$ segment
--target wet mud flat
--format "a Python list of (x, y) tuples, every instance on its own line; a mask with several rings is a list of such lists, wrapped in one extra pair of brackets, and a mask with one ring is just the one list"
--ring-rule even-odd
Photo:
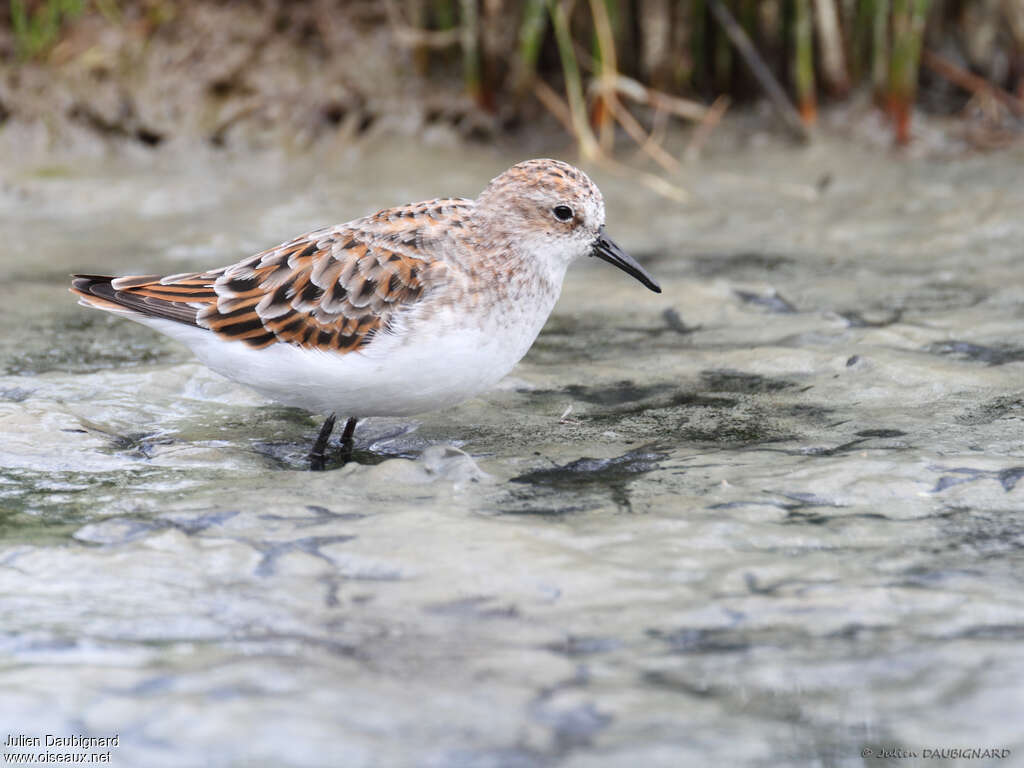
[(226, 263), (314, 226), (363, 214), (378, 206), (445, 194), (470, 195), (517, 157), (380, 147), (366, 159), (156, 166), (21, 168), (0, 178), (3, 290), (0, 316), (0, 719), (15, 733), (120, 734), (114, 764), (515, 766), (664, 765), (863, 765), (865, 749), (1001, 748), (1024, 754), (1017, 714), (1024, 705), (1024, 283), (1021, 279), (1024, 196), (1020, 152), (934, 161), (825, 141), (803, 151), (765, 142), (710, 158), (683, 178), (692, 203), (671, 206), (628, 180), (594, 173), (607, 198), (610, 231), (663, 282), (658, 298), (598, 262), (574, 266), (555, 314), (526, 360), (495, 391), (447, 412), (406, 420), (372, 419), (357, 433), (357, 463), (315, 475), (303, 469), (319, 421), (263, 400), (204, 370), (181, 348), (141, 327), (76, 308), (64, 285), (69, 271), (174, 272)]

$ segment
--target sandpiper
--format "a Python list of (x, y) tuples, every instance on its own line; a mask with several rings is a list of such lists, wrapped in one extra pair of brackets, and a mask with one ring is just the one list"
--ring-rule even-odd
[(207, 367), (276, 401), (328, 416), (310, 455), (312, 469), (324, 469), (326, 447), (338, 413), (348, 417), (342, 441), (343, 454), (350, 457), (356, 420), (371, 416), (404, 416), (448, 407), (486, 390), (507, 374), (531, 347), (558, 299), (568, 265), (579, 256), (597, 256), (633, 276), (653, 292), (661, 290), (654, 278), (606, 235), (604, 199), (595, 184), (581, 170), (558, 160), (538, 159), (521, 162), (493, 179), (476, 199), (442, 198), (383, 210), (361, 219), (312, 231), (232, 265), (203, 272), (168, 275), (125, 276), (75, 275), (72, 289), (81, 304), (123, 315), (185, 343)]

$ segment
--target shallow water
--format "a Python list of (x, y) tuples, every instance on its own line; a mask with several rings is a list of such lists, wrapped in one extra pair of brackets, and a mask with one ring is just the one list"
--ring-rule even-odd
[(71, 271), (176, 272), (226, 263), (309, 228), (438, 194), (471, 195), (518, 156), (376, 145), (364, 156), (285, 162), (200, 157), (183, 168), (172, 162), (6, 168), (0, 180), (0, 532), (0, 720), (11, 734), (120, 735), (112, 765), (473, 766), (879, 765), (862, 750), (1012, 749), (1011, 758), (970, 760), (972, 767), (1024, 760), (1024, 439), (1023, 153), (929, 161), (825, 139), (809, 150), (762, 142), (706, 160), (683, 178), (691, 203), (669, 203), (628, 179), (594, 173), (608, 200), (610, 232), (662, 281), (658, 297), (602, 263), (575, 266), (553, 317), (527, 359), (492, 393), (448, 411), (411, 420), (373, 420), (359, 428), (359, 463), (316, 475), (303, 470), (318, 420), (265, 401), (201, 368), (182, 348), (142, 327), (77, 307), (65, 288)]

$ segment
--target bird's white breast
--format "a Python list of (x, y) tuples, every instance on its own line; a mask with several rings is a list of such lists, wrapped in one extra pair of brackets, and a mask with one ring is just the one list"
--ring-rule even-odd
[(168, 320), (145, 317), (134, 318), (186, 344), (209, 368), (276, 401), (315, 412), (361, 417), (410, 415), (451, 406), (486, 390), (507, 374), (529, 349), (549, 315), (557, 296), (536, 296), (530, 306), (498, 304), (468, 313), (459, 305), (433, 306), (426, 317), (413, 312), (406, 323), (391, 333), (382, 334), (363, 350), (341, 354), (280, 343), (258, 350), (238, 341), (227, 341), (206, 330)]

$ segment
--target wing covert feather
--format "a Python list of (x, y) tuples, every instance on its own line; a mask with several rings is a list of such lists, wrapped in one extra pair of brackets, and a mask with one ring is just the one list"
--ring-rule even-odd
[(446, 264), (424, 256), (413, 240), (422, 237), (418, 232), (412, 238), (380, 236), (347, 228), (317, 230), (222, 269), (167, 277), (151, 276), (111, 278), (78, 275), (73, 290), (87, 300), (112, 303), (150, 316), (163, 317), (205, 328), (228, 340), (238, 340), (258, 349), (280, 342), (344, 353), (365, 347), (377, 335), (391, 328), (399, 312), (416, 304), (430, 287), (443, 280)]

